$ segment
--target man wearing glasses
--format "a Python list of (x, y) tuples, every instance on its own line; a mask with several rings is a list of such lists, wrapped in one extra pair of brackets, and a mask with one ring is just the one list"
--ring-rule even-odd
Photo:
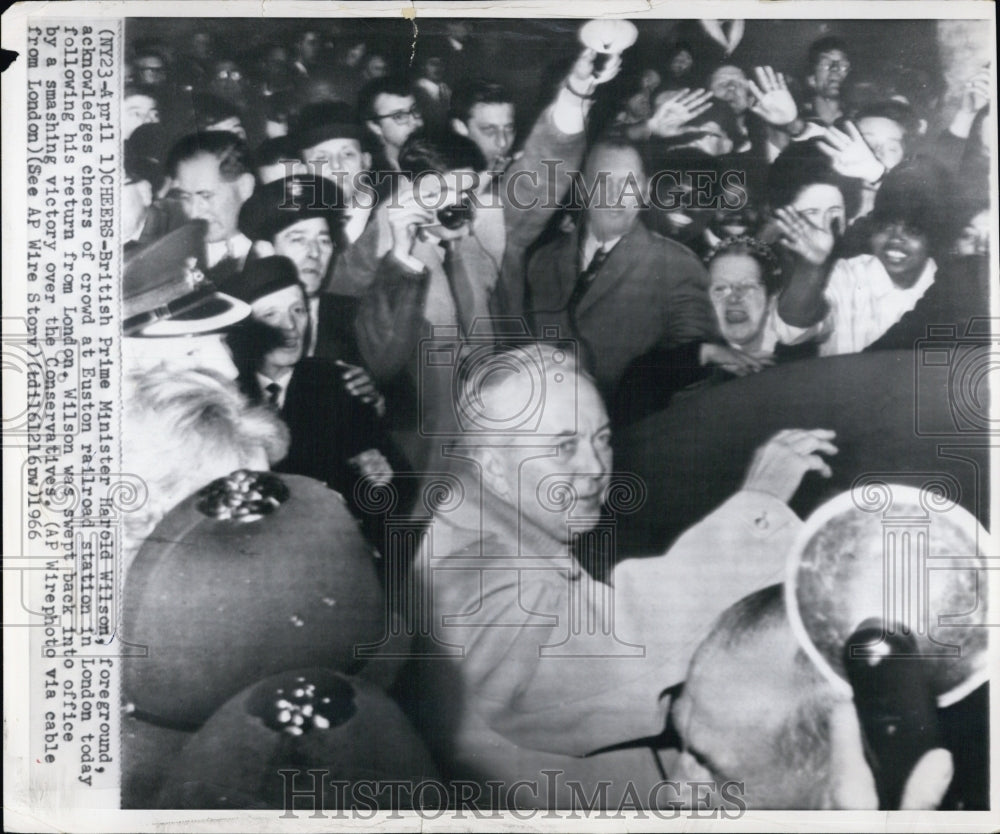
[(805, 79), (812, 92), (812, 98), (804, 105), (803, 112), (805, 119), (831, 125), (844, 116), (842, 104), (842, 92), (851, 64), (847, 56), (847, 45), (842, 39), (832, 36), (815, 41), (809, 49), (809, 74)]
[(359, 97), (359, 109), (368, 128), (375, 138), (379, 147), (374, 170), (400, 170), (398, 159), (400, 149), (409, 137), (423, 126), (423, 120), (409, 86), (404, 80), (386, 77), (374, 80), (363, 89)]

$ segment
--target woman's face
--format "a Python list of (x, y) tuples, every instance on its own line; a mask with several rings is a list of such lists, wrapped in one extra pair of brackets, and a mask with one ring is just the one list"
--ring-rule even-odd
[(888, 221), (880, 224), (871, 237), (872, 252), (881, 262), (895, 285), (902, 289), (908, 289), (918, 281), (930, 257), (927, 236), (918, 230), (908, 227), (906, 223), (899, 221)]
[(791, 205), (813, 226), (831, 233), (836, 238), (842, 234), (846, 226), (846, 213), (843, 195), (839, 188), (832, 185), (817, 183), (804, 188), (798, 193)]
[(713, 259), (709, 267), (710, 283), (709, 294), (722, 334), (732, 346), (755, 348), (764, 327), (768, 304), (766, 289), (762, 279), (762, 268), (758, 261), (749, 255), (732, 253), (721, 255)]
[(864, 118), (858, 121), (857, 126), (862, 136), (871, 149), (876, 158), (889, 170), (893, 169), (903, 160), (905, 153), (905, 133), (901, 125), (897, 122), (887, 118), (873, 116)]
[(274, 379), (274, 373), (293, 367), (301, 359), (305, 346), (305, 340), (309, 317), (306, 299), (300, 287), (291, 285), (254, 301), (251, 305), (253, 318), (281, 332), (283, 339), (282, 344), (268, 353), (264, 360), (262, 370)]
[(672, 59), (669, 67), (671, 72), (675, 77), (683, 75), (690, 70), (693, 64), (693, 59), (690, 53), (686, 50), (680, 50)]
[(275, 254), (284, 256), (293, 261), (297, 267), (299, 280), (305, 285), (307, 295), (313, 296), (318, 293), (326, 277), (334, 249), (333, 240), (326, 220), (321, 217), (301, 220), (277, 233), (273, 242)]

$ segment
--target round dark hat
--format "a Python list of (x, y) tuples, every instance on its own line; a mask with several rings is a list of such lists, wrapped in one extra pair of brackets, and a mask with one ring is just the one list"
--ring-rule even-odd
[(135, 716), (165, 726), (195, 729), (226, 701), (261, 678), (299, 667), (323, 666), (352, 675), (366, 663), (354, 650), (364, 644), (377, 644), (385, 634), (386, 611), (372, 551), (341, 497), (318, 481), (299, 476), (240, 470), (203, 488), (170, 511), (143, 544), (127, 574), (123, 607), (123, 636), (131, 645), (145, 647), (145, 656), (131, 656), (123, 664), (123, 690)]
[(300, 152), (327, 140), (338, 138), (348, 138), (363, 141), (365, 137), (365, 132), (353, 109), (343, 101), (329, 102), (324, 101), (307, 105), (301, 111), (290, 134), (295, 149)]
[(242, 272), (227, 280), (221, 287), (225, 292), (249, 304), (272, 293), (293, 286), (302, 286), (294, 262), (286, 257), (278, 255), (248, 260)]
[[(438, 775), (424, 743), (399, 708), (377, 685), (324, 668), (291, 670), (253, 684), (222, 706), (189, 741), (170, 766), (156, 806), (166, 808), (281, 809), (285, 800), (285, 782), (279, 770), (293, 769), (308, 779), (305, 770), (322, 770), (345, 782), (402, 780), (413, 787)], [(331, 790), (328, 802), (346, 810), (357, 806), (347, 790), (342, 806)], [(398, 799), (407, 806), (412, 797), (402, 793)], [(379, 800), (389, 800), (388, 792)]]
[(332, 180), (311, 174), (298, 174), (277, 180), (258, 187), (241, 209), (238, 223), (240, 231), (252, 240), (271, 240), (280, 231), (303, 220), (320, 217), (327, 221), (332, 236), (337, 237), (344, 220), (345, 203), (341, 191)]

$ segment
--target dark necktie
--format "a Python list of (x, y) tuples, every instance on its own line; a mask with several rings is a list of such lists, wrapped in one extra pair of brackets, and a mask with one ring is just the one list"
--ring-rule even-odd
[(587, 267), (581, 271), (567, 306), (571, 316), (575, 319), (576, 310), (607, 258), (611, 250), (602, 245), (595, 253)]
[(268, 403), (276, 408), (279, 408), (279, 397), (282, 390), (281, 386), (274, 382), (270, 382), (265, 388)]

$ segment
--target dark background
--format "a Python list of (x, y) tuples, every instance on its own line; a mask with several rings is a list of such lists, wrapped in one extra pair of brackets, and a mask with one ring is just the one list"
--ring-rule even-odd
[[(944, 85), (935, 21), (883, 20), (747, 20), (743, 45), (745, 70), (765, 63), (795, 78), (802, 78), (809, 43), (829, 34), (844, 38), (850, 47), (852, 66), (850, 81), (858, 88), (887, 77), (907, 76), (906, 84), (913, 88), (910, 100), (923, 99), (926, 116), (933, 122)], [(366, 40), (370, 52), (382, 53), (396, 71), (407, 72), (413, 44), (413, 24), (403, 18), (332, 19), (182, 18), (128, 18), (126, 30), (127, 51), (138, 42), (154, 41), (172, 53), (173, 60), (182, 60), (193, 33), (206, 30), (214, 37), (216, 57), (230, 57), (240, 62), (245, 72), (260, 58), (262, 46), (276, 42), (290, 46), (297, 33), (307, 28), (320, 32), (330, 58), (359, 40)], [(548, 97), (545, 80), (556, 77), (580, 49), (575, 35), (582, 21), (574, 19), (537, 19), (467, 18), (477, 50), (483, 55), (483, 75), (505, 85), (515, 96), (522, 135)], [(637, 20), (640, 35), (637, 44), (626, 53), (621, 79), (646, 67), (657, 68), (674, 35), (677, 20)], [(417, 17), (418, 41), (443, 31), (443, 19)]]

